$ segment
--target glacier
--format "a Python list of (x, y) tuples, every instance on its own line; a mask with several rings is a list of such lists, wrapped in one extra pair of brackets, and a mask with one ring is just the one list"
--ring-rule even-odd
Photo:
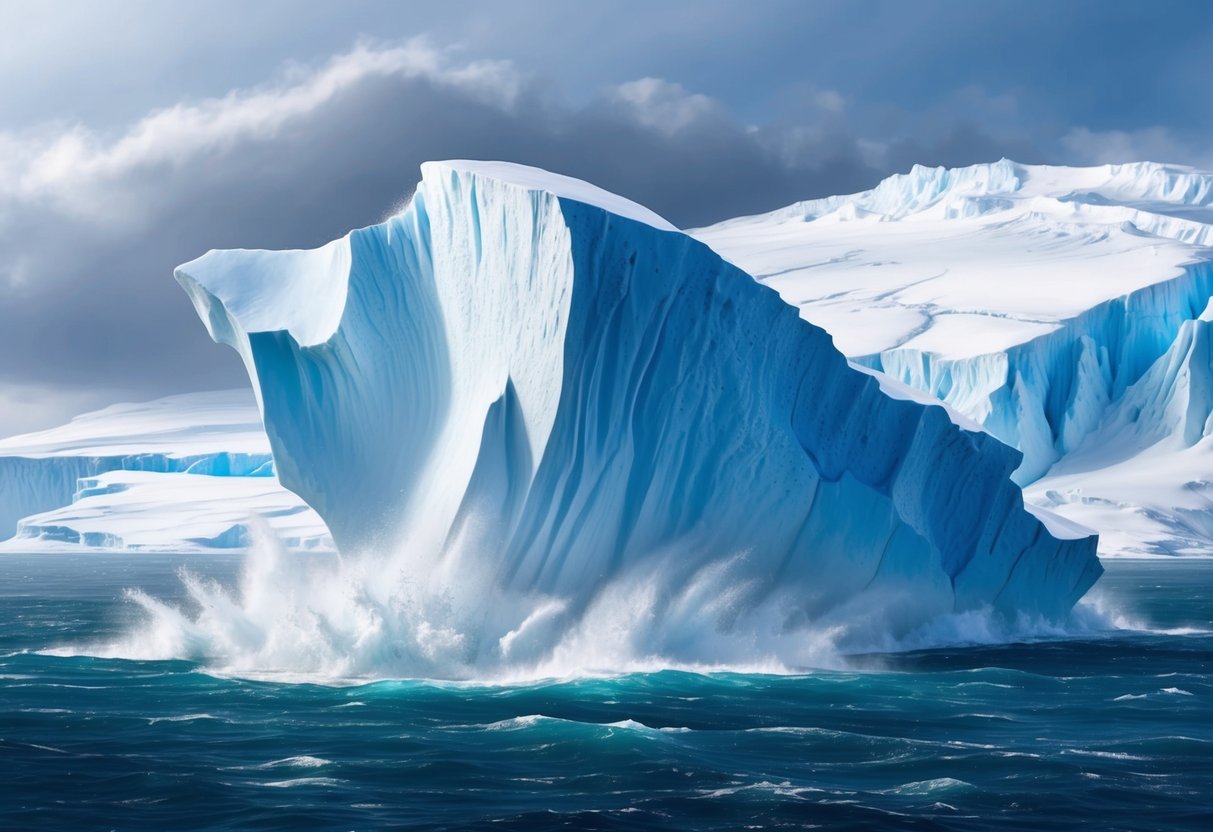
[[(1023, 453), (1025, 459), (1014, 475), (1031, 501), (1100, 531), (1102, 555), (1207, 553), (1213, 549), (1211, 506), (1199, 496), (1210, 471), (1199, 462), (1205, 428), (1191, 420), (1183, 427), (1147, 403), (1167, 398), (1177, 371), (1202, 379), (1208, 372), (1191, 345), (1213, 292), (1213, 173), (1148, 162), (1083, 168), (1023, 165), (1006, 160), (956, 169), (916, 167), (863, 193), (798, 203), (764, 215), (740, 218), (689, 232), (778, 292), (808, 320), (826, 328), (850, 359), (947, 403)], [(1178, 443), (1163, 441), (1173, 428), (1181, 433)], [(1124, 423), (1136, 423), (1136, 438), (1128, 438)]]
[[(711, 249), (643, 208), (578, 180), (503, 162), (428, 162), (409, 205), (399, 214), (312, 251), (211, 251), (174, 272), (213, 338), (239, 351), (253, 383), (279, 477), (322, 516), (349, 568), (363, 575), (350, 605), (333, 607), (330, 575), (307, 608), (331, 610), (307, 630), (328, 644), (363, 643), (366, 620), (381, 635), (402, 591), (444, 606), (454, 634), (441, 642), (470, 665), (541, 657), (606, 597), (650, 597), (643, 609), (651, 652), (678, 655), (713, 632), (795, 634), (826, 621), (880, 620), (900, 633), (964, 611), (991, 610), (1005, 617), (1062, 618), (1100, 576), (1093, 534), (1041, 509), (1027, 510), (1011, 476), (1023, 457), (949, 408), (894, 380), (850, 364), (827, 333)], [(245, 609), (254, 626), (273, 626), (284, 616)], [(299, 576), (285, 576), (300, 596)]]
[(250, 524), (266, 524), (288, 548), (296, 550), (332, 550), (332, 543), (321, 520), (305, 503), (278, 483), (255, 401), (246, 389), (172, 396), (149, 402), (120, 404), (82, 415), (63, 426), (0, 440), (0, 551), (96, 550), (182, 552), (246, 549), (250, 541)]

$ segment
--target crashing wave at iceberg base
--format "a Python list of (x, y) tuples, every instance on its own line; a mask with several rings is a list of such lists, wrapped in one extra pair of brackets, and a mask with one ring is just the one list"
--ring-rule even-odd
[(798, 607), (789, 596), (752, 595), (745, 552), (723, 558), (689, 576), (679, 571), (677, 551), (652, 559), (645, 568), (614, 578), (580, 609), (562, 597), (491, 590), (473, 574), (462, 571), (459, 580), (438, 577), (404, 558), (352, 557), (299, 557), (288, 554), (267, 530), (262, 530), (248, 555), (237, 585), (227, 586), (180, 571), (189, 601), (174, 606), (135, 588), (127, 593), (142, 613), (138, 624), (115, 642), (80, 650), (93, 655), (141, 660), (183, 659), (198, 662), (213, 674), (294, 682), (344, 683), (388, 679), (421, 679), (499, 683), (677, 669), (702, 672), (799, 673), (811, 669), (847, 669), (849, 656), (946, 646), (1026, 641), (1111, 630), (1124, 625), (1113, 613), (1085, 600), (1060, 621), (1025, 615), (1012, 616), (986, 608), (955, 612), (925, 607), (915, 593), (856, 596), (814, 620), (798, 620), (788, 612)]
[(213, 338), (239, 351), (255, 389), (280, 479), (323, 517), (344, 560), (313, 568), (261, 551), (237, 593), (186, 579), (197, 614), (188, 615), (136, 595), (153, 617), (147, 639), (127, 651), (189, 657), (237, 673), (283, 672), (324, 677), (527, 678), (672, 667), (784, 670), (834, 664), (843, 653), (892, 647), (954, 611), (994, 608), (999, 616), (1063, 619), (1101, 574), (1091, 533), (1026, 509), (1011, 476), (1022, 456), (948, 411), (848, 363), (826, 332), (706, 247), (639, 207), (587, 185), (535, 169), (493, 162), (427, 163), (413, 199), (401, 214), (312, 251), (212, 251), (174, 272)]

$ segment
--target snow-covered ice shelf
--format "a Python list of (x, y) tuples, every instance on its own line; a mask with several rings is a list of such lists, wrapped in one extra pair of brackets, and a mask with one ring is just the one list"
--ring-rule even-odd
[(85, 547), (122, 550), (183, 551), (242, 548), (247, 544), (250, 518), (258, 515), (291, 548), (312, 549), (332, 548), (324, 524), (298, 497), (282, 488), (275, 477), (268, 445), (252, 395), (241, 390), (174, 396), (145, 403), (116, 405), (83, 415), (58, 428), (0, 440), (0, 540), (0, 549), (23, 551)]
[[(923, 168), (889, 178), (871, 191), (796, 204), (768, 214), (731, 220), (693, 233), (799, 308), (803, 317), (826, 328), (848, 357), (948, 403), (1025, 454), (1016, 481), (1030, 485), (1028, 497), (1101, 531), (1103, 554), (1213, 552), (1212, 523), (1202, 484), (1213, 477), (1204, 448), (1205, 425), (1187, 424), (1177, 446), (1152, 420), (1162, 417), (1158, 409), (1130, 404), (1165, 399), (1176, 380), (1208, 375), (1208, 357), (1198, 352), (1185, 364), (1213, 288), (1213, 174), (1181, 167), (1147, 163), (1085, 168), (1030, 166), (1005, 161), (959, 169)], [(1153, 439), (1125, 444), (1124, 422), (1134, 422)]]
[(940, 397), (1025, 453), (1020, 482), (1031, 482), (1094, 427), (1108, 402), (1124, 393), (1172, 343), (1183, 321), (1199, 316), (1213, 292), (1213, 207), (1213, 174), (1149, 164), (1076, 169), (1021, 165), (1006, 160), (956, 170), (917, 167), (864, 193), (797, 204), (766, 215), (741, 218), (692, 232), (799, 308), (803, 317), (825, 328), (848, 357)]

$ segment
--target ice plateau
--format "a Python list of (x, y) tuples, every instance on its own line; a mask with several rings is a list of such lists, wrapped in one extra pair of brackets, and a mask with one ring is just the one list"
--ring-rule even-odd
[(765, 215), (740, 218), (691, 232), (799, 308), (803, 318), (826, 328), (849, 358), (950, 404), (1025, 455), (1015, 477), (1031, 500), (1101, 532), (1101, 554), (1207, 554), (1213, 551), (1213, 504), (1208, 499), (1209, 425), (1200, 419), (1209, 372), (1205, 311), (1213, 292), (1213, 174), (1178, 166), (1146, 163), (1077, 168), (1023, 165), (1007, 160), (957, 169), (920, 167), (885, 180), (869, 192), (799, 203)]
[[(515, 164), (453, 161), (427, 163), (411, 203), (398, 215), (312, 251), (212, 251), (175, 271), (213, 338), (240, 352), (254, 386), (280, 478), (323, 517), (344, 557), (409, 562), (412, 587), (439, 586), (453, 605), (462, 586), (475, 585), (473, 615), (494, 616), (486, 597), (549, 598), (465, 650), (515, 653), (549, 641), (536, 632), (563, 628), (609, 586), (655, 586), (666, 614), (678, 602), (697, 612), (684, 620), (684, 639), (703, 629), (737, 629), (760, 612), (784, 632), (847, 610), (890, 616), (903, 631), (942, 614), (988, 607), (1009, 615), (1063, 616), (1100, 575), (1093, 536), (1047, 513), (1027, 511), (1012, 475), (1022, 455), (939, 403), (847, 362), (826, 332), (706, 246), (641, 207), (580, 182)], [(685, 587), (709, 585), (708, 595), (686, 598)]]
[(248, 545), (250, 523), (263, 523), (291, 549), (332, 549), (332, 544), (321, 520), (305, 503), (278, 483), (254, 399), (245, 389), (173, 396), (144, 403), (115, 405), (77, 417), (62, 427), (0, 440), (0, 550), (24, 552), (82, 548), (136, 551), (181, 552), (241, 549)]

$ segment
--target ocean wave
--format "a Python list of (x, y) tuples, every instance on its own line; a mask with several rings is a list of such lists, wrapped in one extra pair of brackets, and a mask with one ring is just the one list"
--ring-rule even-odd
[(905, 796), (928, 796), (943, 792), (954, 791), (960, 789), (972, 789), (973, 785), (965, 781), (949, 777), (926, 780), (906, 783), (890, 789), (882, 790), (881, 793)]

